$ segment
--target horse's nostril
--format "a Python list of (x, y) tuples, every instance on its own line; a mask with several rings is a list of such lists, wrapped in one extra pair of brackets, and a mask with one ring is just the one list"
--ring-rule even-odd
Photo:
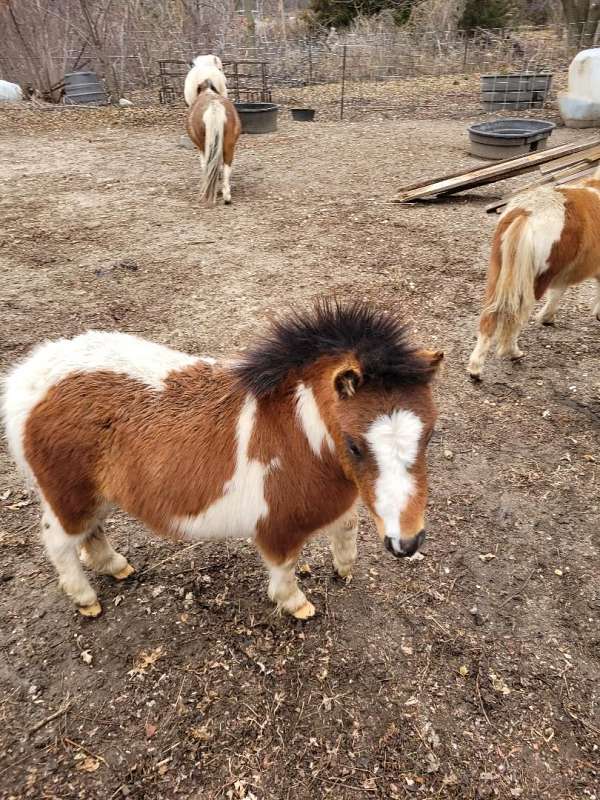
[[(416, 536), (409, 540), (393, 540), (387, 536), (384, 537), (384, 545), (386, 549), (396, 557), (408, 557), (413, 555), (421, 548), (426, 536), (426, 532), (423, 528)], [(393, 546), (396, 541), (397, 547)]]
[(391, 537), (385, 536), (384, 539), (384, 545), (387, 551), (396, 557), (400, 557), (402, 554), (401, 550), (396, 551), (393, 545)]

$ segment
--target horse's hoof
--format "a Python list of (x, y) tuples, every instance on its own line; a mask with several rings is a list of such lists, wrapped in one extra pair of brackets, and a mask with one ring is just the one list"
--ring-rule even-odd
[(119, 581), (124, 580), (135, 572), (133, 566), (128, 563), (123, 569), (113, 575), (114, 578)]
[(224, 205), (231, 205), (231, 198), (227, 199), (224, 199)]
[(78, 608), (79, 612), (82, 616), (87, 617), (94, 618), (99, 616), (102, 612), (102, 608), (100, 603), (97, 600), (95, 603), (85, 606), (81, 606)]
[(337, 576), (342, 579), (346, 581), (346, 583), (350, 583), (352, 579), (352, 571), (353, 565), (348, 566), (344, 568), (334, 565), (334, 570)]
[(482, 377), (481, 372), (476, 372), (469, 370), (467, 370), (467, 371), (472, 382), (477, 383), (483, 382), (482, 381)]
[(316, 612), (314, 605), (307, 600), (300, 608), (293, 612), (293, 616), (297, 619), (304, 620), (308, 619), (314, 616)]
[(512, 354), (510, 357), (512, 361), (517, 363), (521, 361), (525, 356), (525, 353), (519, 351), (519, 353)]

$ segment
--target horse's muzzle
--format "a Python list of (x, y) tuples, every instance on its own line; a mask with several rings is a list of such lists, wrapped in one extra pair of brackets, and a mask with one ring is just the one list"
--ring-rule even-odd
[(416, 536), (409, 540), (393, 540), (387, 536), (384, 537), (384, 545), (386, 549), (396, 557), (406, 557), (414, 555), (421, 548), (426, 536), (426, 532), (423, 528)]

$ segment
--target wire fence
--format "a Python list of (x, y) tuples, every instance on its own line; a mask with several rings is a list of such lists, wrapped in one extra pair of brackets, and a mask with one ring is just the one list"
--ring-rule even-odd
[[(412, 29), (407, 26), (379, 32), (312, 37), (298, 36), (259, 37), (251, 41), (228, 41), (226, 37), (215, 44), (197, 39), (182, 40), (167, 33), (159, 38), (152, 32), (136, 31), (134, 36), (124, 36), (118, 51), (107, 54), (124, 94), (140, 89), (153, 89), (157, 100), (161, 83), (159, 65), (160, 60), (180, 60), (187, 63), (198, 53), (217, 52), (224, 61), (253, 61), (267, 63), (269, 89), (277, 90), (280, 95), (300, 88), (326, 84), (339, 85), (340, 116), (350, 109), (379, 107), (372, 99), (373, 91), (384, 101), (387, 90), (394, 82), (419, 77), (445, 77), (455, 75), (510, 73), (544, 75), (565, 71), (571, 59), (579, 50), (595, 46), (600, 40), (599, 30), (587, 23), (573, 25), (494, 29), (429, 31)], [(101, 74), (100, 66), (86, 48), (39, 56), (38, 70), (47, 69), (48, 60), (53, 63), (59, 75), (78, 69), (91, 68)], [(489, 101), (501, 101), (500, 92), (522, 92), (521, 98), (505, 96), (504, 100), (519, 99), (524, 104), (530, 99), (533, 108), (548, 97), (549, 86), (541, 89), (537, 88), (492, 86)], [(23, 84), (32, 68), (32, 57), (6, 59), (0, 52), (0, 76)], [(184, 79), (174, 87), (173, 96), (179, 98)]]

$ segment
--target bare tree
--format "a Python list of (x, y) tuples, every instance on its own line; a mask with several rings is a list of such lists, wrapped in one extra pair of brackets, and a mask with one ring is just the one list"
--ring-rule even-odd
[(568, 36), (569, 46), (573, 49), (595, 44), (598, 38), (598, 30), (600, 23), (600, 0), (561, 0), (565, 20), (568, 26)]
[[(106, 46), (106, 34), (102, 36), (101, 22), (107, 15), (113, 0), (106, 0), (103, 4), (93, 3), (88, 0), (78, 0), (82, 13), (91, 46), (97, 59), (103, 69), (106, 86), (113, 104), (118, 104), (121, 95), (120, 84), (113, 62), (108, 53)], [(91, 8), (92, 4), (97, 7), (95, 19)], [(106, 25), (104, 25), (104, 34), (106, 33)]]

